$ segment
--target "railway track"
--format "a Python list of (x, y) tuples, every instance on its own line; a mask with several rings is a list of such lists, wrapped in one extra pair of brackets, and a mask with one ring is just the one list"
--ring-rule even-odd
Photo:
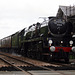
[[(33, 63), (33, 62), (24, 61), (23, 59), (19, 59), (20, 58), (12, 57), (12, 56), (6, 55), (1, 53), (0, 58), (2, 61), (6, 62), (10, 66), (14, 67), (15, 69), (22, 71), (22, 72), (25, 72), (25, 74), (27, 74), (27, 75), (33, 75), (30, 72), (26, 71), (23, 66), (27, 65), (26, 66), (28, 66), (33, 68), (37, 68), (41, 70), (48, 70), (48, 71), (54, 71), (52, 69), (45, 67), (41, 65), (40, 66), (37, 65), (38, 63), (36, 64)], [(19, 65), (15, 64), (17, 61)], [(21, 65), (21, 64), (23, 64)], [(49, 65), (47, 64), (47, 65)], [(31, 60), (30, 60), (31, 61)], [(39, 63), (40, 63), (40, 62)], [(20, 63), (20, 64), (19, 63)], [(26, 68), (26, 67), (25, 68)]]
[[(0, 52), (0, 59), (7, 63), (11, 66), (12, 66), (16, 69), (26, 73), (29, 75), (33, 75), (27, 71), (30, 70), (46, 70), (54, 72), (56, 72), (55, 70), (57, 69), (61, 69), (62, 66), (68, 67), (69, 69), (69, 67), (65, 65), (67, 64), (61, 64), (55, 63), (57, 64), (54, 63), (50, 64), (52, 63), (41, 62), (43, 61), (34, 60), (27, 58), (14, 56), (9, 54), (7, 54)], [(65, 74), (59, 72), (60, 74), (63, 75)], [(18, 62), (18, 63), (17, 64), (17, 62)], [(70, 68), (71, 68), (71, 67), (70, 66)], [(58, 73), (58, 72), (57, 72), (57, 73)]]
[[(13, 64), (13, 65), (21, 67), (20, 66), (22, 67), (26, 65), (28, 67), (29, 66), (29, 67), (38, 68), (39, 69), (39, 68), (44, 70), (50, 70), (51, 71), (53, 69), (48, 68), (44, 66), (49, 66), (53, 64), (45, 63), (41, 61), (36, 61), (31, 59), (26, 58), (26, 59), (22, 58), (21, 59), (17, 57), (17, 58), (16, 57), (8, 56), (8, 55), (1, 54), (2, 56), (5, 56), (5, 57), (0, 57), (0, 59), (2, 59), (4, 61), (8, 63), (9, 60), (11, 64)], [(19, 61), (19, 62), (22, 62), (21, 65), (18, 63), (18, 65), (17, 64), (14, 64)], [(22, 63), (25, 63), (25, 65), (22, 64)], [(54, 65), (54, 66), (57, 66), (57, 65)], [(12, 60), (12, 62), (10, 60)], [(17, 60), (16, 62), (15, 60)], [(28, 60), (27, 59), (28, 59)], [(14, 62), (13, 61), (14, 61)]]
[[(6, 56), (6, 58), (2, 56), (0, 56), (0, 59), (5, 62), (5, 64), (9, 65), (6, 67), (10, 67), (9, 66), (13, 68), (11, 69), (15, 69), (17, 71), (21, 71), (28, 75), (33, 75), (29, 72), (24, 70), (18, 66), (19, 65), (14, 64), (13, 59), (12, 62), (10, 58), (10, 61)], [(23, 65), (27, 65), (29, 64), (25, 64)], [(15, 61), (15, 60), (14, 59), (14, 61)]]
[[(6, 55), (5, 55), (4, 54), (0, 56), (0, 59), (2, 60), (5, 62), (9, 65), (20, 71), (19, 70), (25, 73), (25, 74), (27, 74), (27, 75), (33, 75), (33, 74), (27, 71), (24, 70), (22, 67), (16, 66), (16, 64), (14, 64), (15, 62), (13, 62), (12, 64), (11, 59), (12, 59), (12, 62), (13, 60), (15, 61), (14, 59), (18, 60), (17, 60), (22, 62), (22, 60), (19, 59), (13, 58)], [(23, 61), (27, 65), (31, 66), (31, 65), (36, 67), (40, 67), (41, 69), (48, 70), (48, 71), (52, 71), (55, 72), (55, 71), (49, 68), (46, 67), (43, 67), (43, 66), (38, 66), (31, 63), (25, 62), (25, 61)], [(61, 75), (63, 75), (62, 73)], [(11, 58), (11, 59), (10, 58)]]

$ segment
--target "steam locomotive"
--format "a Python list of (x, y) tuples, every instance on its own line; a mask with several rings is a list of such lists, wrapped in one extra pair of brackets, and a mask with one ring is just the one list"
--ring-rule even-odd
[(73, 39), (72, 37), (73, 33), (73, 26), (71, 22), (70, 21), (66, 21), (66, 20), (62, 18), (52, 17), (48, 17), (48, 21), (42, 22), (44, 23), (39, 23), (39, 22), (28, 27), (29, 28), (24, 28), (23, 30), (16, 32), (16, 33), (4, 38), (0, 40), (0, 51), (6, 52), (9, 53), (15, 52), (16, 53), (29, 57), (40, 59), (54, 60), (59, 59), (57, 60), (63, 59), (67, 62), (69, 62), (69, 52), (74, 51), (75, 51), (75, 49)]

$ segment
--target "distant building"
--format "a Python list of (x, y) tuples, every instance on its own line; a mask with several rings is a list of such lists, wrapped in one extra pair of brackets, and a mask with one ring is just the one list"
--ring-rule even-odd
[(68, 17), (75, 16), (75, 7), (73, 6), (59, 6), (58, 13), (57, 11), (57, 16), (65, 18)]
[(67, 22), (68, 20), (72, 22), (73, 24), (73, 31), (75, 34), (75, 6), (59, 6), (59, 8), (56, 16), (59, 17), (66, 19)]

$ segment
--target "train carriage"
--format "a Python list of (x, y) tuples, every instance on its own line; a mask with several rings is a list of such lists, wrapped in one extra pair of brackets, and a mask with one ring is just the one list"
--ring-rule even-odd
[(6, 37), (0, 40), (0, 50), (4, 52), (9, 52), (11, 49), (11, 36), (7, 36), (9, 37)]

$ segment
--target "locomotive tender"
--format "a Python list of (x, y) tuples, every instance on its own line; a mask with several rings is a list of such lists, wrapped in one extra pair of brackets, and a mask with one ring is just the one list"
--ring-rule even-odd
[(30, 28), (24, 29), (22, 30), (17, 32), (14, 34), (4, 38), (0, 40), (0, 51), (11, 53), (13, 52), (21, 54), (25, 56), (31, 57), (34, 58), (32, 57), (39, 59), (43, 59), (52, 60), (59, 59), (57, 60), (62, 59), (64, 59), (67, 63), (69, 60), (69, 52), (74, 51), (75, 51), (75, 48), (73, 44), (74, 44), (72, 37), (73, 33), (73, 26), (71, 22), (64, 20), (66, 19), (54, 17), (49, 17), (48, 24), (47, 21), (44, 25), (44, 23), (39, 23), (39, 22), (30, 26), (28, 27)]

